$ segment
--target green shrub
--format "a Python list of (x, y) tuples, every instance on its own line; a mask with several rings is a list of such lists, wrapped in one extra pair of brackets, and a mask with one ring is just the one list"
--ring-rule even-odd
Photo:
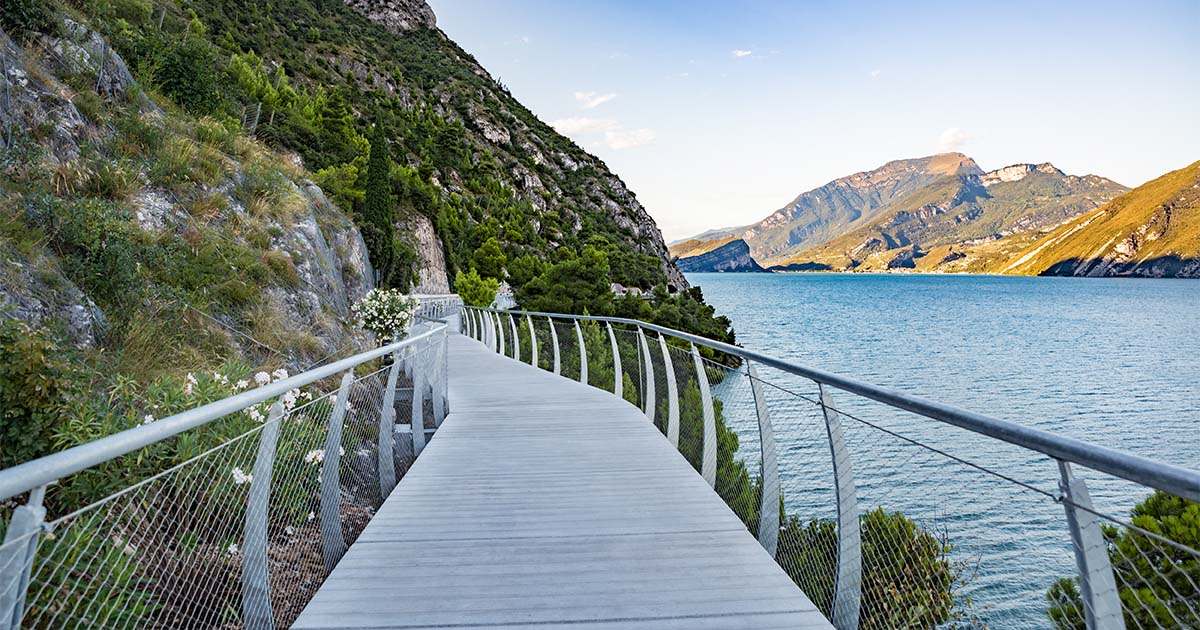
[(507, 259), (500, 246), (498, 239), (494, 237), (490, 237), (481, 244), (474, 252), (471, 259), (471, 267), (479, 271), (481, 275), (494, 278), (503, 278), (505, 273), (505, 267), (507, 263)]
[(67, 362), (61, 358), (61, 350), (39, 331), (35, 331), (19, 320), (5, 319), (0, 322), (0, 470), (53, 452), (52, 439), (65, 398), (73, 388), (73, 375)]
[(454, 282), (454, 290), (461, 297), (466, 305), (478, 307), (487, 307), (491, 305), (495, 298), (499, 285), (499, 281), (493, 278), (482, 278), (474, 268), (464, 274), (461, 270), (456, 274)]
[(174, 44), (163, 56), (154, 76), (155, 82), (165, 95), (189, 112), (200, 114), (215, 111), (219, 102), (218, 81), (219, 58), (213, 46), (201, 38), (192, 36)]
[(57, 22), (53, 9), (53, 3), (42, 0), (5, 0), (0, 5), (0, 24), (7, 31), (20, 38), (27, 38), (38, 33), (50, 33), (55, 30)]
[[(1200, 583), (1200, 557), (1127, 528), (1104, 524), (1102, 528), (1124, 612), (1125, 625), (1129, 627), (1175, 627), (1178, 619), (1193, 619), (1200, 596), (1196, 591), (1196, 585)], [(1193, 549), (1200, 549), (1200, 504), (1161, 491), (1157, 491), (1134, 507), (1131, 513), (1132, 525)], [(1055, 627), (1062, 629), (1081, 629), (1086, 627), (1077, 578), (1061, 578), (1053, 584), (1046, 595), (1050, 605), (1048, 614)]]
[(135, 302), (143, 288), (138, 276), (139, 265), (138, 256), (141, 246), (136, 237), (131, 216), (127, 210), (111, 202), (97, 199), (86, 199), (65, 207), (53, 199), (40, 209), (49, 225), (53, 244), (62, 261), (65, 273), (101, 306), (120, 306)]
[[(862, 559), (862, 591), (860, 628), (936, 627), (951, 620), (954, 614), (954, 587), (959, 573), (949, 557), (951, 546), (933, 533), (923, 529), (903, 514), (878, 508), (864, 514), (861, 521)], [(837, 526), (833, 520), (814, 519), (805, 523), (791, 515), (781, 529), (777, 559), (793, 579), (827, 617), (832, 613), (836, 572)]]

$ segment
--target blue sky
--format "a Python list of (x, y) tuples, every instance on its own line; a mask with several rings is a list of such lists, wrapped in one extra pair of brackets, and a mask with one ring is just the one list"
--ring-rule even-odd
[(431, 0), (441, 28), (475, 57), (524, 104), (605, 161), (631, 187), (670, 240), (715, 227), (745, 224), (761, 219), (798, 194), (840, 176), (875, 167), (889, 160), (959, 149), (987, 170), (1019, 162), (1052, 162), (1069, 173), (1102, 175), (1132, 186), (1200, 159), (1200, 0), (1114, 4), (1102, 2), (905, 3), (516, 0)]

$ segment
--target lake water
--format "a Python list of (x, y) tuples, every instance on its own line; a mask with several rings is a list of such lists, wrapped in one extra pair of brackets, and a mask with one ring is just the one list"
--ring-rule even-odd
[[(1200, 281), (841, 274), (689, 274), (711, 304), (732, 320), (740, 344), (772, 355), (1042, 429), (1190, 467), (1200, 467)], [(890, 435), (886, 429), (1052, 493), (1056, 491), (1057, 467), (1048, 458), (834, 391), (835, 405), (879, 428), (847, 420), (846, 440), (852, 456), (860, 507), (899, 510), (947, 537), (968, 576), (959, 589), (971, 610), (995, 627), (1046, 627), (1045, 591), (1055, 577), (1073, 575), (1074, 563), (1062, 507), (1049, 498)], [(789, 393), (768, 387), (787, 508), (802, 516), (830, 517), (834, 512), (828, 447), (818, 412)], [(1122, 518), (1149, 490), (1075, 468), (1087, 480), (1096, 507)], [(730, 400), (729, 413), (746, 449), (758, 449), (753, 415)], [(796, 393), (813, 396), (813, 384), (768, 370), (761, 377)]]

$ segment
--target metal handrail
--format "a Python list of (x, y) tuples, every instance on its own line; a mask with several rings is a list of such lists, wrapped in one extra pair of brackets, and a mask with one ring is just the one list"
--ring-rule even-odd
[(0, 471), (0, 500), (4, 500), (166, 439), (255, 405), (280, 396), (290, 391), (345, 371), (368, 361), (385, 356), (442, 332), (447, 326), (442, 324), (408, 338), (334, 362), (270, 384), (111, 435), (100, 439), (8, 468)]
[(636, 326), (749, 360), (887, 405), (1038, 452), (1058, 460), (1070, 462), (1195, 501), (1200, 502), (1200, 472), (1126, 452), (985, 415), (819, 369), (805, 366), (738, 346), (717, 341), (690, 333), (633, 319), (587, 315), (572, 315), (546, 312), (481, 308), (482, 311), (544, 317), (563, 320), (584, 320)]

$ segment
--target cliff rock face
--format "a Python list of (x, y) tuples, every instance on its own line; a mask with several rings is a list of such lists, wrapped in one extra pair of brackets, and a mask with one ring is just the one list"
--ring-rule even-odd
[(414, 213), (396, 225), (400, 232), (411, 235), (412, 243), (417, 254), (417, 273), (411, 292), (419, 294), (444, 294), (450, 292), (446, 268), (443, 245), (436, 233), (432, 224), (428, 218), (418, 213)]
[(685, 272), (761, 272), (766, 271), (751, 257), (749, 245), (743, 240), (737, 239), (708, 252), (697, 256), (679, 259), (677, 263), (679, 269)]
[(430, 7), (422, 0), (344, 0), (346, 5), (358, 11), (373, 21), (380, 23), (393, 33), (397, 34), (422, 28), (431, 29), (436, 28), (436, 16)]

